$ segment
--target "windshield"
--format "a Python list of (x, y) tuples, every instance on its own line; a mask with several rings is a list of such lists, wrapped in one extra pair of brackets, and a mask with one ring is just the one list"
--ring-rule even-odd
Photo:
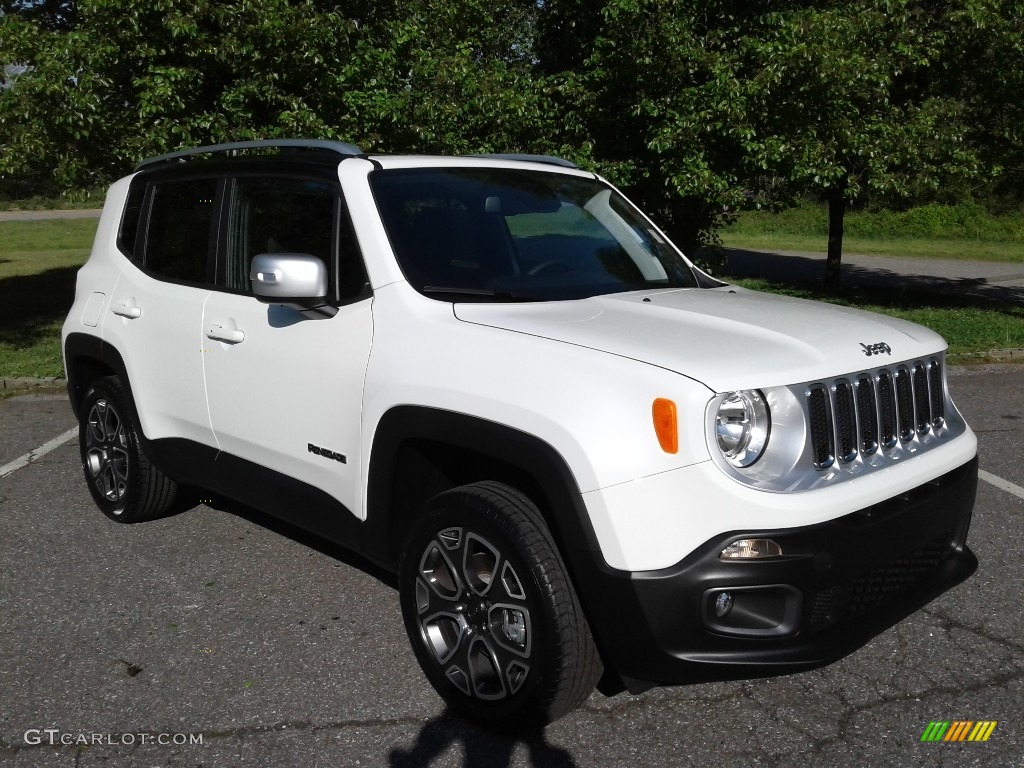
[(601, 294), (667, 287), (697, 287), (695, 276), (685, 260), (627, 201), (607, 185), (595, 179), (548, 172), (485, 168), (419, 168), (378, 170), (371, 175), (372, 189), (391, 243), (407, 280), (420, 292), (444, 300), (497, 301), (579, 299)]

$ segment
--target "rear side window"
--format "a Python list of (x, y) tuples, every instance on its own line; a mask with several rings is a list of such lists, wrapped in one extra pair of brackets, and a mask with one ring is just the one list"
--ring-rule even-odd
[(213, 263), (209, 256), (211, 241), (211, 229), (215, 216), (215, 205), (217, 182), (215, 178), (159, 182), (153, 186), (144, 262), (145, 268), (155, 274), (172, 280), (195, 283), (213, 282), (207, 266)]

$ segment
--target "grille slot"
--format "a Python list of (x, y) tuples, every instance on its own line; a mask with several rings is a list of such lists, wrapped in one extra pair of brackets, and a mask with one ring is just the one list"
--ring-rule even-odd
[(811, 386), (808, 396), (808, 405), (810, 416), (810, 433), (815, 467), (819, 469), (825, 469), (832, 466), (834, 462), (833, 436), (828, 394), (824, 386), (820, 385)]
[(805, 390), (811, 452), (815, 469), (828, 469), (838, 462), (845, 464), (877, 454), (879, 448), (888, 451), (917, 439), (928, 439), (928, 435), (944, 425), (944, 389), (941, 365), (937, 358), (900, 364), (892, 369), (886, 368), (808, 385)]
[(834, 387), (836, 441), (837, 457), (844, 462), (850, 462), (857, 456), (856, 429), (853, 394), (853, 390), (850, 382), (844, 379), (837, 380)]
[(873, 454), (878, 448), (878, 442), (879, 436), (875, 393), (872, 381), (868, 376), (861, 376), (857, 382), (857, 401), (858, 421), (860, 428), (860, 452), (866, 456)]
[(879, 371), (878, 379), (879, 418), (880, 424), (880, 442), (883, 448), (892, 448), (896, 443), (896, 403), (892, 375), (888, 370)]
[(930, 397), (932, 419), (931, 423), (934, 428), (940, 428), (944, 423), (944, 401), (941, 368), (937, 360), (931, 359), (928, 365), (928, 374)]
[(900, 439), (905, 443), (914, 437), (913, 397), (909, 373), (906, 367), (901, 366), (895, 373), (895, 383), (898, 418), (898, 431)]
[(915, 424), (917, 432), (925, 435), (931, 428), (931, 418), (929, 401), (930, 397), (927, 375), (925, 367), (922, 363), (916, 363), (913, 368), (912, 376), (915, 406)]

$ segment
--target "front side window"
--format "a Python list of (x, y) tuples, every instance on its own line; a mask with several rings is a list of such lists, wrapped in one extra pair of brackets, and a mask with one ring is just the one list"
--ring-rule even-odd
[(178, 281), (193, 283), (210, 283), (209, 265), (213, 262), (209, 257), (211, 245), (211, 227), (214, 217), (217, 182), (215, 178), (159, 182), (153, 185), (150, 217), (147, 231), (144, 267), (156, 275)]
[(692, 270), (675, 249), (620, 194), (596, 179), (538, 171), (494, 169), (420, 169), (377, 170), (370, 182), (389, 238), (408, 281), (420, 292), (436, 297), (487, 300), (548, 300), (577, 298), (641, 289), (698, 286)]
[(334, 284), (333, 252), (336, 190), (329, 182), (291, 178), (243, 177), (235, 180), (228, 223), (228, 245), (226, 265), (226, 288), (241, 292), (250, 292), (249, 271), (253, 257), (262, 254), (307, 254), (317, 257), (327, 266), (330, 277), (329, 286)]

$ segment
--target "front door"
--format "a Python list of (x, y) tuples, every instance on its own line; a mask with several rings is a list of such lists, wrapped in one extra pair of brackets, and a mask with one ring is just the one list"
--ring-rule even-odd
[[(213, 429), (220, 450), (308, 485), (325, 492), (358, 516), (360, 512), (360, 425), (362, 390), (372, 336), (371, 303), (360, 258), (341, 223), (342, 204), (337, 181), (291, 177), (241, 176), (230, 181), (220, 285), (207, 300), (202, 323), (208, 403)], [(338, 311), (333, 317), (310, 317), (288, 307), (263, 304), (252, 295), (248, 278), (251, 259), (260, 253), (304, 253), (318, 257), (328, 265), (332, 295)], [(252, 482), (261, 482), (258, 470)]]

